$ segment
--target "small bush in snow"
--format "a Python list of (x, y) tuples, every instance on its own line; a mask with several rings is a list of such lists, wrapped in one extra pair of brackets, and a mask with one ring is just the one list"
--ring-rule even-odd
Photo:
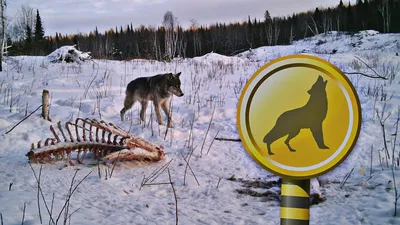
[(327, 41), (326, 40), (322, 40), (320, 38), (316, 44), (317, 46), (327, 43)]

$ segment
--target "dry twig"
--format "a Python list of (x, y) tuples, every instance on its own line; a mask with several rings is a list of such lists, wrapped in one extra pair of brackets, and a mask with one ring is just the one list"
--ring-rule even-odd
[(169, 181), (173, 191), (175, 201), (176, 211), (176, 225), (178, 225), (178, 202), (175, 189), (172, 181), (169, 168), (167, 169), (168, 171)]

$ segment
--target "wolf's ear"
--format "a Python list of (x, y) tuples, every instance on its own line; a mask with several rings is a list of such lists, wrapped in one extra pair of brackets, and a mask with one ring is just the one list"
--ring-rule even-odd
[(319, 76), (317, 82), (324, 82), (322, 76)]
[(173, 78), (173, 74), (171, 73), (167, 73), (166, 76), (168, 80), (174, 79)]
[(178, 77), (181, 75), (181, 72), (177, 73), (176, 72), (175, 76)]

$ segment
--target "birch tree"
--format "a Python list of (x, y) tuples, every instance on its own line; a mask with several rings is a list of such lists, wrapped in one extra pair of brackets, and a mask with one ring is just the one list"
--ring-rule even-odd
[(278, 20), (274, 20), (274, 45), (277, 45), (279, 39), (280, 31), (280, 25)]
[(31, 7), (26, 5), (22, 5), (18, 12), (16, 14), (13, 20), (11, 31), (12, 31), (12, 39), (16, 40), (17, 41), (26, 39), (26, 35), (27, 31), (26, 32), (27, 24), (32, 30), (35, 26), (35, 16), (34, 9)]
[(178, 21), (171, 11), (167, 11), (164, 15), (163, 25), (165, 28), (165, 55), (168, 59), (169, 60), (173, 59), (176, 54), (177, 49), (178, 37), (178, 32), (176, 29), (178, 26)]
[(264, 20), (266, 27), (266, 35), (267, 45), (271, 46), (273, 43), (273, 36), (272, 19), (268, 10), (266, 10), (264, 14)]
[(377, 5), (378, 10), (380, 13), (382, 17), (383, 23), (383, 32), (386, 33), (390, 32), (391, 14), (389, 4), (389, 0), (382, 0), (380, 4)]
[(194, 19), (192, 19), (190, 20), (191, 24), (190, 29), (193, 33), (193, 46), (194, 56), (201, 54), (201, 43), (199, 38), (198, 29), (198, 24), (196, 20)]
[(294, 37), (293, 29), (294, 31), (293, 23), (290, 28), (289, 45), (290, 44), (292, 44)]

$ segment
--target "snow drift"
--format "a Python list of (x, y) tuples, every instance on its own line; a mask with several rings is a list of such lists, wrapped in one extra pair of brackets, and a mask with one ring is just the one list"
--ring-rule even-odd
[(70, 63), (75, 62), (79, 62), (91, 59), (91, 57), (90, 52), (83, 52), (76, 49), (76, 45), (72, 45), (74, 46), (63, 46), (57, 49), (47, 56), (47, 59), (51, 62), (64, 62)]

